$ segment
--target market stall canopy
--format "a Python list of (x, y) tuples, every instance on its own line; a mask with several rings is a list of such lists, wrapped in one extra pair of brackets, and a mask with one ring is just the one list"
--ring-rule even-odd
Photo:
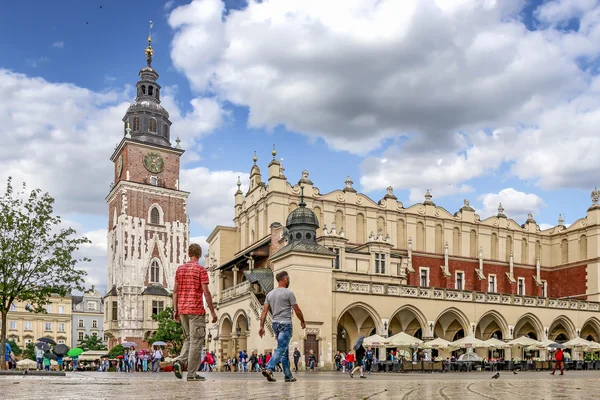
[(463, 348), (488, 348), (489, 344), (479, 339), (478, 339), (473, 336), (468, 336), (461, 339), (452, 342), (452, 347)]
[[(556, 348), (561, 348), (565, 347), (553, 341), (548, 339), (545, 339), (540, 342), (540, 345), (534, 347), (539, 348), (549, 348), (547, 347)], [(563, 347), (558, 347), (558, 346), (562, 346)], [(535, 346), (530, 346), (533, 347)]]
[(424, 343), (419, 347), (426, 349), (442, 349), (452, 347), (452, 343), (448, 341), (441, 338), (437, 338), (435, 339)]
[(508, 343), (509, 346), (522, 346), (520, 347), (534, 346), (538, 347), (541, 346), (541, 342), (526, 336), (522, 336), (520, 337), (515, 339), (509, 342)]
[(491, 338), (487, 340), (484, 342), (488, 344), (490, 348), (505, 348), (509, 347), (507, 343), (500, 340), (496, 338)]
[(363, 346), (388, 346), (390, 343), (389, 339), (383, 337), (379, 335), (375, 334), (364, 339), (363, 344)]
[(101, 351), (95, 350), (89, 350), (84, 352), (79, 355), (79, 360), (82, 361), (94, 361), (99, 359), (106, 355), (106, 350), (99, 350)]
[(597, 348), (595, 344), (582, 338), (578, 337), (563, 343), (563, 347), (570, 348), (578, 348), (589, 349), (593, 349)]
[(423, 343), (423, 341), (404, 332), (401, 332), (392, 336), (387, 339), (392, 346), (415, 346)]

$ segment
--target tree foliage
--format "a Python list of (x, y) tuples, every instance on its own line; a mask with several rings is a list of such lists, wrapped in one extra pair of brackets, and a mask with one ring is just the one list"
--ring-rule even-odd
[(78, 347), (85, 351), (92, 350), (100, 351), (101, 350), (107, 350), (107, 347), (103, 344), (101, 339), (97, 336), (91, 335), (85, 335), (84, 339), (80, 341), (79, 340), (79, 345)]
[(156, 341), (164, 341), (168, 346), (172, 354), (178, 354), (183, 346), (184, 334), (181, 324), (174, 320), (174, 307), (167, 307), (158, 314), (152, 316), (153, 320), (158, 321), (158, 328), (154, 334), (146, 340), (151, 344)]
[[(15, 191), (11, 178), (7, 178), (6, 193), (0, 198), (0, 311), (2, 318), (2, 325), (0, 341), (0, 358), (4, 358), (7, 324), (7, 314), (11, 306), (16, 300), (30, 304), (30, 312), (45, 313), (44, 307), (52, 295), (65, 296), (75, 290), (83, 291), (85, 271), (77, 268), (77, 264), (90, 260), (86, 258), (77, 259), (74, 254), (82, 244), (91, 243), (86, 237), (76, 237), (75, 229), (63, 227), (60, 217), (53, 214), (54, 199), (48, 194), (36, 189), (28, 193), (24, 183), (21, 191)], [(4, 369), (4, 363), (0, 363)]]
[(125, 348), (120, 344), (116, 344), (109, 352), (109, 358), (113, 359), (120, 355), (123, 355), (124, 353)]
[(35, 353), (35, 346), (33, 342), (29, 342), (31, 343), (27, 343), (26, 347), (23, 351), (23, 359), (27, 359), (35, 361), (36, 360)]

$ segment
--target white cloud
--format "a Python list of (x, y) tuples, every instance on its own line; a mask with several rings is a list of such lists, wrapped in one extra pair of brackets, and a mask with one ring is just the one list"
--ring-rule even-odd
[(164, 9), (168, 11), (169, 10), (172, 8), (173, 8), (174, 4), (174, 0), (171, 0), (167, 1), (164, 5)]
[(92, 261), (79, 264), (78, 267), (82, 268), (88, 273), (85, 283), (87, 287), (94, 285), (102, 295), (107, 289), (106, 281), (107, 273), (107, 229), (100, 229), (83, 233), (81, 234), (89, 239), (91, 243), (82, 245), (76, 255), (78, 257), (87, 257)]
[(56, 41), (52, 43), (52, 47), (57, 48), (63, 49), (64, 47), (64, 42), (60, 41)]
[(191, 192), (188, 202), (188, 213), (193, 223), (196, 223), (208, 230), (212, 230), (217, 224), (231, 225), (234, 215), (234, 194), (237, 189), (236, 183), (239, 175), (244, 183), (248, 180), (248, 173), (228, 171), (212, 171), (203, 167), (198, 167), (191, 169), (186, 169), (181, 171), (181, 187)]
[(208, 249), (209, 245), (207, 241), (207, 236), (197, 236), (195, 237), (190, 237), (190, 244), (192, 243), (196, 243), (200, 245), (202, 249), (202, 256), (201, 263), (204, 265), (209, 264), (204, 262), (205, 258), (206, 257), (208, 253)]
[(528, 213), (532, 213), (535, 217), (545, 205), (544, 201), (537, 195), (532, 193), (527, 193), (521, 192), (512, 188), (506, 188), (497, 193), (490, 193), (482, 195), (477, 198), (483, 203), (483, 210), (478, 211), (483, 219), (490, 216), (498, 214), (498, 209), (500, 202), (504, 209), (504, 214), (515, 220), (524, 222), (527, 218)]
[(37, 67), (47, 63), (50, 61), (49, 58), (45, 57), (40, 57), (36, 59), (28, 59), (27, 62), (28, 65), (33, 68), (37, 68)]
[[(519, 16), (526, 2), (521, 0), (491, 1), (344, 0), (323, 2), (315, 0), (249, 2), (245, 9), (231, 12), (223, 19), (224, 5), (220, 0), (207, 0), (178, 7), (170, 14), (169, 23), (175, 31), (171, 54), (174, 65), (185, 74), (196, 91), (212, 90), (218, 97), (249, 108), (249, 126), (271, 128), (282, 125), (291, 131), (324, 138), (331, 147), (364, 155), (380, 146), (384, 138), (394, 138), (380, 156), (367, 159), (362, 165), (361, 183), (366, 190), (382, 189), (390, 185), (411, 191), (411, 200), (421, 199), (426, 188), (434, 189), (435, 197), (472, 190), (468, 180), (496, 172), (506, 164), (512, 174), (548, 189), (560, 187), (589, 187), (600, 164), (600, 160), (589, 153), (598, 140), (592, 128), (597, 118), (599, 83), (580, 63), (600, 56), (600, 9), (587, 0), (548, 2), (535, 12), (543, 25), (541, 30), (529, 31)], [(581, 17), (579, 31), (563, 32), (552, 27), (567, 17)]]

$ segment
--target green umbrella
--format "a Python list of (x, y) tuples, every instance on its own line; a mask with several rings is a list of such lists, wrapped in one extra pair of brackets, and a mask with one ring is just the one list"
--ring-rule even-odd
[(67, 353), (68, 356), (72, 357), (76, 357), (80, 355), (84, 352), (81, 348), (71, 348)]

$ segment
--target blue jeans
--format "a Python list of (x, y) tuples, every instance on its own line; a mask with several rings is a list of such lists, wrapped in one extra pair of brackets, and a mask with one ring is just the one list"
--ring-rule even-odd
[(281, 362), (285, 378), (286, 379), (290, 379), (293, 377), (290, 369), (290, 364), (288, 352), (289, 348), (289, 344), (292, 336), (292, 324), (282, 324), (274, 322), (272, 326), (277, 340), (277, 349), (265, 368), (271, 371), (275, 371), (277, 364)]

